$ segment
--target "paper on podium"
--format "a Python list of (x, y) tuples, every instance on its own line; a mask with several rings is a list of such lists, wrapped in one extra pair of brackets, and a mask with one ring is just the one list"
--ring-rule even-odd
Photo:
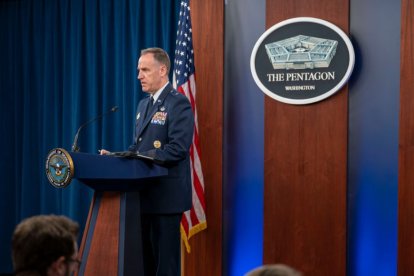
[(154, 158), (137, 153), (130, 151), (122, 151), (118, 152), (111, 152), (106, 155), (111, 156), (120, 157), (129, 158), (136, 158), (141, 159), (154, 160)]

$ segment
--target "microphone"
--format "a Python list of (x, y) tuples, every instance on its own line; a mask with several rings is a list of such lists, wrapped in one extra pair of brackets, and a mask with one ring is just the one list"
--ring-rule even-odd
[(110, 113), (115, 112), (118, 110), (118, 106), (115, 106), (113, 107), (105, 113), (102, 114), (86, 122), (79, 127), (76, 133), (73, 143), (72, 148), (72, 152), (78, 152), (80, 148), (78, 147), (77, 143), (79, 134), (82, 129), (87, 125), (97, 120), (102, 118)]

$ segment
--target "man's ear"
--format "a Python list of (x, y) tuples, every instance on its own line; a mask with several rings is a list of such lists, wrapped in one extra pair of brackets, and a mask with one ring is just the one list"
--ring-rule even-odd
[(162, 76), (166, 76), (167, 74), (167, 67), (165, 65), (161, 65), (160, 68), (160, 72)]
[(63, 256), (62, 256), (52, 263), (48, 269), (48, 275), (50, 271), (51, 276), (52, 275), (64, 275), (66, 271), (67, 267), (67, 265), (65, 261), (65, 257)]

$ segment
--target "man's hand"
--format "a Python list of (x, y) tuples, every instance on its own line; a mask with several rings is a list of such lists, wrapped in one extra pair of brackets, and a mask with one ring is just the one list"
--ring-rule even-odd
[(104, 150), (106, 149), (102, 149), (97, 151), (101, 154), (99, 155), (106, 155), (110, 154), (110, 151)]

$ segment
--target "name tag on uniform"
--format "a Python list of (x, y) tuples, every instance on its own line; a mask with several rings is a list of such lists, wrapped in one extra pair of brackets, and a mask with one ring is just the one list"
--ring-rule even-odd
[(166, 121), (167, 117), (167, 112), (156, 112), (152, 118), (151, 120), (151, 124), (164, 125)]

